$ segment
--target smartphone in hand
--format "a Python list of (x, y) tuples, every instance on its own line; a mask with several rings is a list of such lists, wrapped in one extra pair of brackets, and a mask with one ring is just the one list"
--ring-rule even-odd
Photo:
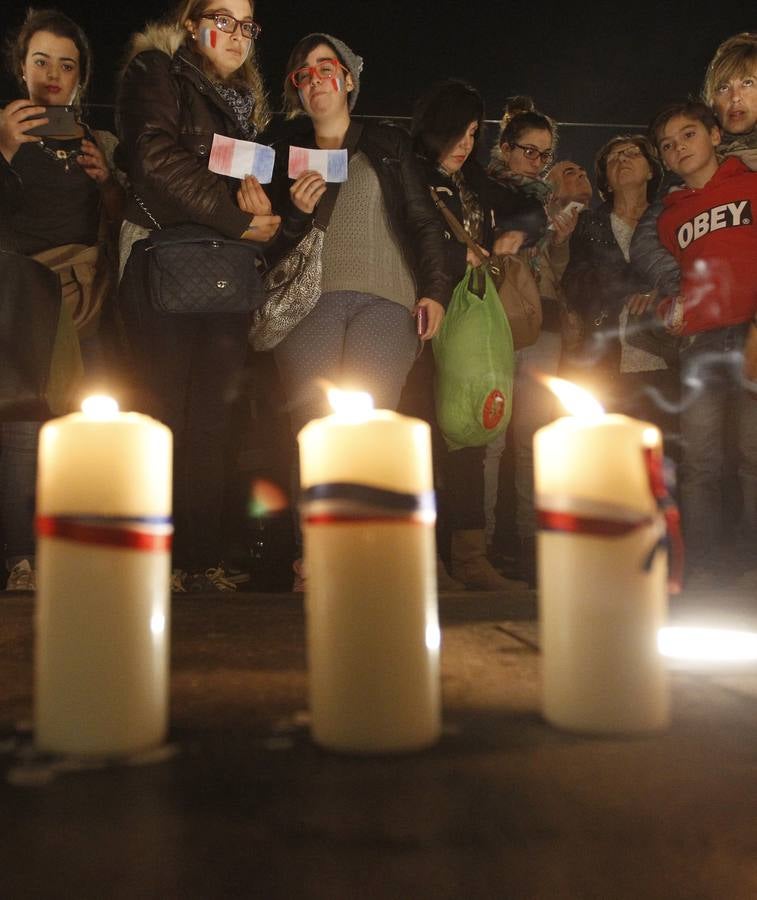
[(37, 118), (48, 118), (48, 123), (26, 129), (27, 134), (41, 137), (76, 138), (81, 135), (81, 128), (76, 120), (74, 106), (46, 106), (44, 114), (26, 119), (27, 122), (32, 122)]
[(428, 311), (426, 307), (419, 307), (416, 313), (416, 327), (418, 336), (421, 337), (425, 334), (428, 324)]

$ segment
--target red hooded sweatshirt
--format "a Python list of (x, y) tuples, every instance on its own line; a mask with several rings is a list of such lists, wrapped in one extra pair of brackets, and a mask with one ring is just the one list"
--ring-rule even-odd
[[(664, 209), (658, 220), (658, 231), (662, 244), (678, 259), (681, 269), (681, 291), (684, 297), (684, 334), (692, 334), (750, 321), (757, 309), (757, 225), (752, 214), (757, 211), (757, 172), (751, 172), (738, 157), (729, 157), (720, 166), (708, 183), (701, 189), (686, 188), (672, 191), (664, 198)], [(657, 313), (664, 316), (669, 301), (663, 301)]]

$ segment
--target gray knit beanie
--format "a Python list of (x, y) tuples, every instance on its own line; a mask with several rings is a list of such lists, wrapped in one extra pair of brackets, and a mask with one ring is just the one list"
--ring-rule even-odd
[(348, 108), (351, 112), (354, 107), (359, 93), (360, 85), (360, 75), (363, 69), (364, 63), (363, 58), (357, 55), (341, 40), (325, 33), (313, 33), (302, 39), (303, 41), (313, 37), (322, 38), (324, 43), (331, 45), (336, 51), (351, 75), (353, 83), (353, 90), (349, 93)]

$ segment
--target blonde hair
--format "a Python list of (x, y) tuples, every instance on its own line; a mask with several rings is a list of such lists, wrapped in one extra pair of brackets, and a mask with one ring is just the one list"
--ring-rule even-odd
[[(226, 82), (231, 86), (245, 88), (249, 90), (254, 100), (252, 120), (258, 131), (262, 131), (269, 123), (271, 116), (267, 93), (265, 89), (262, 77), (257, 65), (254, 39), (250, 47), (250, 51), (242, 65)], [(211, 0), (183, 0), (167, 18), (168, 23), (183, 30), (187, 20), (198, 20), (209, 4)], [(250, 9), (253, 10), (253, 2), (250, 0)]]
[(748, 74), (757, 75), (757, 32), (742, 32), (725, 40), (717, 49), (707, 68), (703, 86), (703, 98), (709, 106), (713, 105), (715, 92), (718, 86), (729, 81), (733, 78)]

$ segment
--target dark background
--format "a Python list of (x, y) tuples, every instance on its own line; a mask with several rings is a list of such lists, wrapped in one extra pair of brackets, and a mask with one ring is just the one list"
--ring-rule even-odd
[[(645, 124), (661, 104), (699, 91), (707, 63), (720, 41), (740, 30), (757, 30), (757, 13), (753, 3), (737, 2), (703, 4), (614, 2), (610, 3), (496, 2), (467, 3), (424, 0), (375, 3), (332, 0), (285, 2), (259, 0), (254, 15), (264, 28), (256, 50), (275, 110), (280, 106), (281, 84), (289, 49), (300, 36), (319, 29), (342, 38), (366, 59), (357, 113), (385, 116), (410, 116), (414, 98), (434, 79), (449, 76), (465, 78), (482, 90), (489, 119), (499, 119), (505, 97), (519, 92), (533, 95), (539, 108), (567, 125), (562, 130), (559, 157), (573, 157), (588, 165), (597, 147), (612, 134), (629, 129), (616, 126)], [(93, 124), (109, 125), (110, 113), (93, 104), (112, 104), (116, 75), (129, 34), (170, 7), (166, 3), (60, 0), (56, 5), (85, 27), (94, 48), (96, 67), (90, 98)], [(0, 18), (3, 34), (21, 22), (27, 4), (5, 0)], [(4, 74), (0, 95), (5, 101), (17, 95), (14, 83)]]

